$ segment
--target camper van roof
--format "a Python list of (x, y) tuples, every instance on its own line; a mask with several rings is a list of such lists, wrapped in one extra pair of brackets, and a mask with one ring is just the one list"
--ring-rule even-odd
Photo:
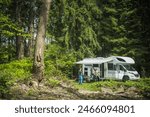
[(112, 56), (113, 58), (113, 62), (116, 63), (129, 64), (134, 64), (135, 62), (132, 58), (128, 57), (116, 56)]
[(110, 56), (112, 57), (105, 58), (101, 57), (93, 58), (86, 58), (80, 61), (76, 62), (76, 64), (99, 64), (109, 62), (117, 63), (126, 64), (134, 64), (135, 63), (133, 59), (129, 57), (114, 56)]

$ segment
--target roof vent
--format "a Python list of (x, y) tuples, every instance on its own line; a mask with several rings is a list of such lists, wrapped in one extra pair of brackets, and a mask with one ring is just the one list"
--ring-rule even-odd
[(116, 59), (122, 62), (126, 62), (124, 59), (116, 57), (118, 58)]

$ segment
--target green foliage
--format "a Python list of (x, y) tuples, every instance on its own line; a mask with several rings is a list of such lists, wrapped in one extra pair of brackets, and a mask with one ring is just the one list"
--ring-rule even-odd
[[(63, 51), (68, 52), (70, 49), (74, 53), (75, 51), (76, 55), (75, 56), (77, 60), (87, 57), (101, 56), (104, 57), (114, 55), (124, 56), (128, 56), (134, 58), (136, 62), (136, 66), (141, 72), (142, 66), (145, 71), (149, 71), (149, 59), (146, 57), (149, 56), (149, 34), (146, 30), (150, 29), (146, 22), (148, 22), (149, 17), (147, 7), (149, 10), (148, 4), (140, 3), (140, 1), (136, 1), (128, 0), (124, 1), (110, 0), (86, 0), (88, 1), (83, 0), (79, 1), (74, 0), (68, 1), (70, 0), (59, 0), (54, 2), (53, 0), (50, 15), (50, 20), (48, 26), (48, 32), (53, 38), (55, 42), (58, 46), (58, 48), (63, 48)], [(147, 19), (138, 14), (145, 12)], [(148, 75), (150, 72), (146, 72)], [(60, 59), (60, 63), (62, 62)], [(141, 6), (138, 5), (141, 4)]]
[(112, 88), (110, 89), (115, 90), (122, 85), (123, 85), (123, 82), (119, 82), (112, 80), (108, 80), (110, 81), (104, 81), (96, 82), (88, 83), (84, 83), (81, 85), (80, 85), (76, 83), (75, 84), (76, 87), (80, 89), (84, 89), (94, 91), (101, 91), (102, 86), (103, 87), (108, 88)]
[(51, 76), (55, 76), (59, 73), (58, 72), (52, 60), (46, 60), (45, 63), (45, 73), (44, 71), (45, 75)]
[(72, 68), (74, 64), (74, 63), (76, 60), (76, 53), (72, 51), (68, 50), (70, 51), (65, 51), (65, 48), (63, 48), (55, 44), (52, 44), (48, 46), (48, 48), (45, 53), (46, 57), (45, 55), (45, 67), (46, 65), (45, 70), (46, 70), (45, 73), (53, 76), (58, 75), (62, 73), (68, 76), (69, 77), (71, 76), (72, 72)]
[[(29, 60), (23, 59), (25, 60), (18, 61), (14, 61), (10, 63), (6, 64), (2, 64), (0, 65), (1, 77), (9, 78), (14, 80), (16, 79), (17, 80), (23, 79), (28, 77), (32, 74), (30, 74), (31, 70), (31, 65), (30, 60)], [(17, 81), (13, 81), (15, 82)]]
[(29, 90), (28, 90), (27, 94), (25, 95), (30, 96), (32, 97), (33, 95), (33, 97), (39, 95), (39, 92), (35, 90), (32, 88)]
[(12, 0), (0, 0), (0, 4), (5, 4), (6, 5), (10, 4)]
[(48, 79), (47, 84), (48, 85), (51, 87), (55, 87), (59, 86), (60, 82), (59, 80), (53, 79), (49, 78), (51, 79)]
[(84, 90), (95, 91), (99, 91), (99, 88), (94, 85), (96, 84), (92, 83), (83, 83), (82, 85), (78, 85), (80, 84), (76, 82), (77, 83), (73, 83), (75, 87), (75, 88)]
[(66, 46), (66, 49), (63, 51), (68, 51), (69, 49), (74, 50), (77, 52), (79, 51), (83, 54), (80, 56), (84, 57), (87, 56), (85, 57), (93, 56), (97, 48), (98, 51), (100, 47), (98, 41), (96, 40), (98, 40), (95, 28), (95, 18), (99, 18), (101, 14), (100, 10), (96, 5), (96, 1), (93, 1), (89, 0), (88, 2), (86, 1), (82, 1), (82, 4), (78, 4), (78, 2), (74, 0), (70, 1), (64, 0), (66, 1), (53, 1), (52, 3), (52, 7), (50, 15), (50, 20), (48, 30), (49, 33), (55, 37), (56, 38), (54, 38), (61, 47)]
[(7, 37), (11, 37), (17, 35), (16, 31), (17, 33), (18, 31), (18, 35), (24, 32), (17, 26), (17, 25), (13, 23), (9, 17), (4, 15), (1, 11), (0, 14), (0, 31), (1, 35), (3, 35)]
[(101, 89), (102, 87), (107, 88), (109, 88), (113, 90), (114, 91), (116, 91), (118, 88), (123, 87), (125, 88), (123, 89), (129, 89), (127, 88), (133, 87), (137, 88), (137, 90), (141, 91), (143, 93), (150, 93), (150, 78), (142, 78), (144, 79), (140, 79), (139, 81), (130, 81), (124, 82), (111, 80), (107, 81), (94, 82), (90, 83), (84, 83), (81, 85), (77, 84), (79, 83), (74, 83), (75, 87), (79, 89), (89, 90), (94, 91), (101, 91)]
[(115, 8), (112, 8), (105, 6), (104, 9), (106, 12), (107, 13), (112, 14), (116, 14), (117, 12)]
[(9, 87), (13, 85), (15, 85), (13, 84), (19, 82), (23, 81), (26, 82), (27, 79), (28, 81), (31, 76), (31, 60), (29, 59), (23, 59), (25, 60), (15, 61), (5, 64), (0, 64), (0, 91), (1, 93), (5, 93), (8, 92)]
[[(150, 16), (149, 14), (150, 10), (149, 1), (144, 1), (144, 2), (133, 0), (117, 1), (119, 0), (53, 0), (52, 3), (47, 32), (49, 36), (51, 44), (48, 44), (45, 53), (45, 75), (50, 76), (60, 76), (64, 74), (69, 77), (71, 76), (72, 72), (72, 67), (77, 60), (87, 57), (101, 56), (103, 57), (112, 55), (127, 56), (135, 58), (137, 70), (144, 71), (146, 76), (150, 76), (150, 44), (150, 22), (149, 24)], [(35, 0), (31, 1), (32, 0), (21, 1), (23, 0), (1, 0), (0, 5), (0, 63), (4, 63), (15, 59), (16, 49), (16, 36), (31, 37), (27, 34), (29, 31), (30, 25), (33, 20), (36, 25), (38, 19), (38, 14), (40, 6), (40, 2)], [(21, 80), (28, 78), (31, 74), (30, 72), (31, 68), (31, 64), (29, 60), (25, 60), (21, 61), (14, 61), (8, 64), (0, 64), (0, 70), (1, 90), (9, 85)], [(143, 90), (148, 89), (146, 82), (142, 79), (140, 84), (137, 82), (126, 82), (125, 86), (131, 86), (133, 85), (142, 88)], [(111, 81), (101, 84), (93, 83), (93, 87), (97, 87), (105, 85), (113, 88), (112, 84), (118, 85), (122, 84), (118, 82), (117, 84), (113, 81)], [(20, 16), (21, 20), (20, 22), (18, 16)]]
[[(21, 43), (24, 43), (26, 38), (27, 38), (31, 37), (29, 33), (29, 22), (31, 22), (29, 17), (31, 13), (31, 11), (29, 14), (29, 10), (30, 12), (32, 8), (32, 6), (35, 1), (30, 2), (29, 0), (24, 1), (20, 0), (14, 1), (16, 0), (1, 0), (0, 3), (0, 63), (4, 63), (9, 62), (12, 60), (16, 59), (17, 48), (19, 48), (20, 47), (18, 41), (17, 42), (17, 37), (19, 37), (23, 38), (23, 42)], [(26, 43), (26, 47), (27, 45), (29, 43)]]

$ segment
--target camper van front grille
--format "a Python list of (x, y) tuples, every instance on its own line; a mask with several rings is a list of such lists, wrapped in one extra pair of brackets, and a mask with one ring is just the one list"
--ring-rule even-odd
[(139, 77), (139, 74), (135, 74), (134, 73), (135, 77)]

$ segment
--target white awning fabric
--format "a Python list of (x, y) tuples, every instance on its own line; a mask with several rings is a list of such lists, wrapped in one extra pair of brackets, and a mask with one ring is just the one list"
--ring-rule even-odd
[(99, 64), (111, 61), (112, 60), (107, 58), (103, 58), (99, 57), (101, 58), (97, 57), (99, 58), (87, 58), (80, 61), (76, 62), (76, 64)]
[(129, 57), (114, 56), (110, 56), (112, 57), (105, 58), (101, 57), (93, 58), (86, 58), (80, 61), (76, 62), (76, 64), (99, 64), (109, 62), (117, 64), (117, 63), (126, 64), (134, 64), (135, 63), (133, 59)]

